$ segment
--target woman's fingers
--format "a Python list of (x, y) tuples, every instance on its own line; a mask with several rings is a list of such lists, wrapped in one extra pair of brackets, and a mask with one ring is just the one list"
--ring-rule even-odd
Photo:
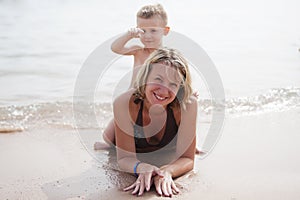
[(151, 185), (152, 174), (151, 173), (147, 173), (145, 177), (145, 187), (147, 191), (149, 191), (152, 184)]
[(174, 194), (178, 194), (180, 191), (177, 187), (175, 183), (173, 182), (175, 181), (172, 181), (171, 186)]
[(155, 174), (159, 176), (160, 176), (160, 178), (164, 177), (164, 175), (162, 171), (158, 168), (154, 170)]
[(135, 187), (133, 191), (132, 190), (132, 194), (137, 194), (137, 193), (139, 190), (141, 186), (141, 182), (143, 182), (138, 178), (136, 182), (134, 183)]
[(168, 182), (164, 181), (162, 183), (162, 189), (163, 195), (168, 196), (169, 196), (168, 190), (167, 187), (167, 183)]
[(162, 180), (160, 177), (155, 185), (157, 193), (161, 196), (162, 194), (161, 186)]
[(145, 189), (145, 180), (143, 177), (143, 180), (141, 180), (139, 191), (138, 196), (142, 195)]
[[(153, 166), (147, 165), (146, 165), (142, 171), (141, 169), (141, 171), (138, 178), (135, 183), (124, 189), (124, 191), (133, 190), (132, 193), (133, 194), (142, 195), (146, 189), (147, 192), (148, 191), (149, 191), (154, 180), (153, 179), (155, 175), (158, 178), (157, 181), (162, 182), (164, 175), (159, 168)], [(155, 184), (158, 194), (162, 195), (164, 194), (168, 194), (165, 196), (169, 196), (168, 195), (173, 193), (169, 192), (172, 191), (171, 186), (169, 190), (165, 188), (163, 192), (162, 189), (161, 182), (159, 187), (157, 184)], [(147, 168), (148, 166), (148, 170)]]
[(172, 193), (171, 183), (169, 182), (168, 181), (166, 185), (169, 196), (172, 196), (173, 192)]
[(140, 179), (137, 179), (135, 183), (126, 188), (122, 189), (125, 191), (127, 191), (133, 189), (132, 194), (137, 194), (137, 191), (138, 193), (141, 187), (141, 183)]
[(123, 189), (125, 191), (127, 191), (133, 189), (136, 185), (136, 183), (133, 184), (128, 187)]
[(140, 186), (140, 185), (138, 183), (138, 186), (137, 184), (132, 192), (133, 196), (135, 193), (136, 195), (139, 190)]
[(155, 185), (157, 193), (161, 196), (162, 195), (169, 197), (170, 197), (174, 194), (175, 195), (179, 193), (180, 192), (176, 185), (175, 184), (173, 180), (171, 180), (164, 178), (158, 178), (157, 180), (156, 178)]

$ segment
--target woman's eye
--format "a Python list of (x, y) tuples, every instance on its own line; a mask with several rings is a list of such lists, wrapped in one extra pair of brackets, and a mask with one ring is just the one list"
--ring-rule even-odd
[(177, 84), (173, 83), (171, 84), (171, 88), (176, 89), (177, 88)]
[(154, 33), (157, 31), (154, 29), (152, 29), (151, 32)]

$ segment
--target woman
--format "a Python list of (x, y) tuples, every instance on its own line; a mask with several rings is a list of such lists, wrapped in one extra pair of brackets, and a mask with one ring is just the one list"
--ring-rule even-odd
[(117, 154), (118, 164), (121, 170), (135, 174), (137, 178), (135, 182), (124, 190), (133, 190), (132, 194), (142, 195), (145, 190), (149, 191), (153, 183), (159, 195), (170, 196), (179, 192), (173, 180), (173, 179), (182, 175), (193, 169), (194, 161), (196, 138), (196, 129), (197, 103), (196, 99), (192, 94), (190, 73), (187, 62), (179, 52), (173, 49), (164, 48), (159, 49), (152, 53), (141, 68), (137, 77), (134, 89), (128, 91), (119, 96), (114, 102), (113, 108), (114, 112), (115, 127)]

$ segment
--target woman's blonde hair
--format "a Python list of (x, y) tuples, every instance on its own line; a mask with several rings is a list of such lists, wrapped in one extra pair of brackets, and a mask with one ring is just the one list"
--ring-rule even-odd
[(190, 98), (192, 94), (191, 77), (187, 61), (186, 60), (179, 51), (169, 48), (162, 48), (156, 50), (152, 53), (141, 67), (139, 71), (134, 85), (136, 89), (135, 95), (137, 99), (145, 99), (145, 88), (149, 74), (152, 68), (152, 64), (159, 63), (169, 66), (175, 69), (180, 77), (182, 78), (182, 82), (174, 100), (171, 105), (177, 106), (181, 105), (185, 110), (186, 104), (190, 102)]

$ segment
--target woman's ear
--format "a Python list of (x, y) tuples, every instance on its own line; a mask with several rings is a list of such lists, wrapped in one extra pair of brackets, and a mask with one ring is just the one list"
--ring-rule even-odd
[(169, 32), (170, 31), (170, 27), (166, 26), (164, 30), (164, 35), (167, 35)]

